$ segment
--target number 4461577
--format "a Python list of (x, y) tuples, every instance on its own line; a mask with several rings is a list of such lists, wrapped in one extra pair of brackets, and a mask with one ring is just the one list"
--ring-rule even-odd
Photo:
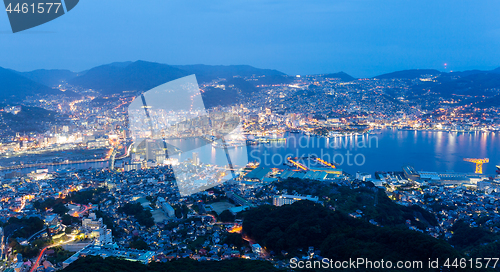
[(30, 4), (26, 3), (17, 3), (13, 8), (11, 3), (10, 2), (6, 9), (7, 12), (10, 13), (16, 12), (19, 13), (48, 13), (52, 12), (54, 13), (58, 13), (61, 3), (38, 3), (36, 6), (35, 3)]

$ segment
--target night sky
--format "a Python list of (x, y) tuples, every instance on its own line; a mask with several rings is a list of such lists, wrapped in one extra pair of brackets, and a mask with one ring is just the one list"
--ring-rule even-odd
[(0, 66), (22, 71), (59, 68), (80, 71), (111, 62), (143, 60), (172, 64), (246, 64), (261, 68), (277, 69), (288, 74), (314, 74), (344, 71), (356, 77), (368, 77), (401, 69), (428, 68), (442, 70), (494, 69), (500, 66), (500, 1), (446, 0), (378, 0), (317, 1), (311, 0), (221, 0), (80, 0), (79, 4), (67, 14), (53, 21), (27, 31), (12, 34), (6, 12), (0, 10)]

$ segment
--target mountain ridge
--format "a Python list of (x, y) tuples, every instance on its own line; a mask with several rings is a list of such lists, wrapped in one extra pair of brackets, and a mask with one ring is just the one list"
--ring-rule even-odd
[(404, 79), (413, 79), (418, 78), (425, 75), (439, 75), (443, 73), (439, 71), (434, 69), (409, 69), (407, 70), (401, 70), (383, 74), (373, 77), (375, 79), (397, 79), (395, 78)]
[[(40, 69), (24, 72), (1, 68), (0, 75), (0, 99), (12, 98), (22, 100), (27, 96), (38, 94), (62, 94), (58, 90), (50, 88), (65, 82), (77, 87), (99, 91), (104, 95), (117, 94), (127, 91), (133, 91), (140, 92), (148, 90), (169, 81), (189, 75), (195, 74), (200, 84), (208, 83), (214, 80), (226, 79), (227, 83), (221, 82), (240, 90), (245, 94), (251, 95), (255, 87), (288, 84), (295, 80), (295, 76), (290, 76), (278, 70), (257, 68), (249, 65), (207, 65), (203, 64), (183, 65), (171, 65), (139, 60), (135, 61), (115, 62), (94, 67), (85, 71), (75, 72), (63, 69)], [(416, 94), (421, 93), (424, 89), (447, 96), (454, 93), (467, 95), (471, 94), (489, 92), (489, 89), (500, 87), (500, 67), (492, 70), (472, 70), (452, 72), (442, 72), (435, 69), (413, 69), (397, 71), (376, 76), (371, 78), (386, 80), (394, 79), (413, 80), (429, 75), (435, 77), (433, 82), (418, 82), (412, 87)], [(344, 72), (317, 75), (326, 78), (338, 78), (345, 83), (358, 79)], [(69, 92), (64, 96), (72, 96)], [(251, 80), (244, 80), (244, 78), (251, 78)]]
[(0, 99), (8, 99), (11, 101), (20, 101), (24, 99), (28, 96), (39, 95), (60, 95), (64, 93), (60, 91), (48, 87), (32, 80), (19, 74), (19, 73), (12, 70), (0, 67)]
[(31, 80), (46, 86), (51, 87), (57, 86), (60, 84), (76, 77), (77, 73), (68, 70), (62, 69), (38, 69), (33, 71), (25, 72), (17, 72), (21, 75)]
[(339, 78), (341, 81), (346, 82), (352, 81), (358, 79), (342, 71), (341, 72), (333, 73), (331, 73), (323, 75), (323, 77), (328, 78)]
[(101, 65), (90, 69), (80, 76), (76, 77), (69, 81), (70, 84), (90, 89), (100, 90), (105, 94), (128, 91), (145, 91), (169, 81), (189, 75), (188, 73), (174, 67), (164, 64), (142, 61), (137, 61), (122, 67), (112, 64)]

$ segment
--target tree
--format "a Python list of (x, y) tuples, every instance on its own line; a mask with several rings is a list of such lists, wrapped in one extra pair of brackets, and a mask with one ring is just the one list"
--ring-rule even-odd
[(234, 245), (234, 246), (239, 248), (243, 246), (244, 242), (244, 241), (242, 238), (241, 234), (237, 233), (229, 233), (224, 240), (223, 243), (229, 245)]
[(132, 248), (140, 250), (149, 250), (149, 247), (147, 243), (143, 240), (136, 236), (135, 236), (129, 244), (129, 247)]
[(150, 211), (148, 210), (144, 210), (144, 209), (140, 203), (126, 203), (126, 204), (118, 209), (118, 212), (120, 212), (124, 213), (128, 215), (132, 215), (137, 219), (138, 223), (149, 228), (153, 226), (154, 224), (154, 220)]
[(181, 206), (183, 218), (187, 218), (188, 212), (189, 214), (189, 208), (184, 204)]
[(71, 234), (74, 228), (72, 227), (66, 227), (65, 232), (67, 234)]
[(62, 216), (68, 212), (70, 210), (61, 202), (59, 202), (53, 206), (53, 212), (59, 215), (60, 216)]
[(348, 259), (353, 256), (361, 256), (365, 258), (374, 259), (398, 260), (405, 259), (423, 260), (439, 258), (458, 258), (462, 256), (459, 252), (444, 241), (436, 239), (425, 234), (413, 231), (400, 227), (377, 227), (363, 220), (355, 219), (339, 211), (333, 211), (317, 203), (305, 200), (279, 207), (263, 205), (247, 211), (243, 223), (243, 232), (258, 243), (275, 252), (287, 251), (294, 255), (304, 254), (300, 249), (306, 249), (311, 246), (321, 251), (321, 256), (337, 260)]
[(232, 212), (228, 211), (230, 210), (224, 210), (219, 216), (219, 220), (222, 222), (234, 222), (235, 218), (235, 217)]
[(68, 214), (64, 214), (62, 217), (62, 224), (66, 225), (67, 226), (74, 224), (72, 223), (76, 223), (80, 222), (79, 218), (74, 217)]

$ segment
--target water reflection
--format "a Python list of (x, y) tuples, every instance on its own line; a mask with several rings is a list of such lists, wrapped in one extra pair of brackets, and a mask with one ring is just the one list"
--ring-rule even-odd
[[(263, 144), (255, 146), (239, 146), (229, 150), (230, 157), (235, 159), (234, 164), (240, 167), (244, 165), (247, 159), (252, 162), (260, 158), (263, 162), (265, 154), (272, 155), (277, 154), (284, 157), (288, 154), (300, 155), (315, 154), (329, 154), (331, 158), (336, 154), (342, 153), (348, 150), (354, 154), (362, 154), (366, 159), (364, 165), (360, 166), (342, 164), (340, 168), (352, 174), (361, 171), (372, 173), (376, 171), (400, 171), (402, 166), (409, 164), (414, 166), (417, 170), (440, 171), (473, 172), (475, 166), (471, 163), (462, 161), (466, 158), (490, 158), (490, 163), (483, 165), (484, 174), (495, 175), (495, 165), (500, 165), (500, 137), (494, 133), (474, 133), (419, 131), (401, 131), (386, 129), (379, 134), (371, 135), (337, 137), (328, 139), (307, 136), (299, 134), (286, 134), (287, 139), (286, 143)], [(172, 144), (182, 147), (192, 145), (194, 140), (196, 146), (203, 146), (197, 151), (202, 161), (222, 165), (226, 160), (225, 153), (219, 152), (211, 144), (205, 144), (204, 140), (199, 138), (173, 140)], [(74, 169), (103, 168), (108, 167), (108, 162), (99, 163), (75, 164), (48, 167), (50, 172), (59, 169)], [(275, 159), (275, 164), (268, 158), (268, 167), (286, 168), (279, 160)], [(352, 148), (350, 143), (355, 143), (356, 139), (360, 141), (373, 142), (365, 147), (354, 144)], [(186, 159), (192, 157), (190, 152), (181, 154), (181, 159)], [(37, 169), (23, 169), (18, 171), (28, 173)], [(378, 137), (378, 145), (370, 138)]]
[[(378, 171), (400, 171), (402, 166), (409, 164), (414, 166), (417, 170), (470, 172), (474, 172), (474, 165), (463, 161), (464, 158), (481, 158), (486, 157), (490, 158), (490, 163), (484, 165), (484, 173), (494, 175), (496, 165), (500, 164), (500, 138), (486, 133), (465, 133), (430, 131), (401, 131), (390, 129), (385, 129), (379, 134), (369, 136), (378, 138), (379, 148), (361, 148), (357, 146), (344, 148), (345, 141), (357, 138), (352, 136), (346, 137), (338, 137), (330, 139), (319, 139), (325, 143), (323, 146), (340, 146), (340, 149), (330, 149), (324, 150), (311, 144), (316, 142), (317, 137), (301, 137), (296, 134), (285, 135), (289, 138), (298, 136), (299, 140), (293, 140), (300, 142), (304, 148), (298, 148), (298, 153), (304, 155), (312, 153), (316, 154), (325, 153), (331, 154), (344, 152), (348, 150), (355, 154), (363, 154), (367, 160), (363, 166), (349, 165), (344, 164), (340, 166), (343, 170), (353, 174), (357, 171), (373, 172)], [(249, 155), (254, 149), (253, 156), (248, 159), (255, 162), (256, 155), (266, 152), (272, 154), (277, 153), (284, 156), (292, 150), (288, 148), (279, 148), (271, 146), (249, 146)], [(268, 162), (268, 167), (285, 167), (282, 165), (274, 165)], [(358, 136), (359, 140), (368, 136)], [(257, 156), (258, 160), (264, 158)]]

